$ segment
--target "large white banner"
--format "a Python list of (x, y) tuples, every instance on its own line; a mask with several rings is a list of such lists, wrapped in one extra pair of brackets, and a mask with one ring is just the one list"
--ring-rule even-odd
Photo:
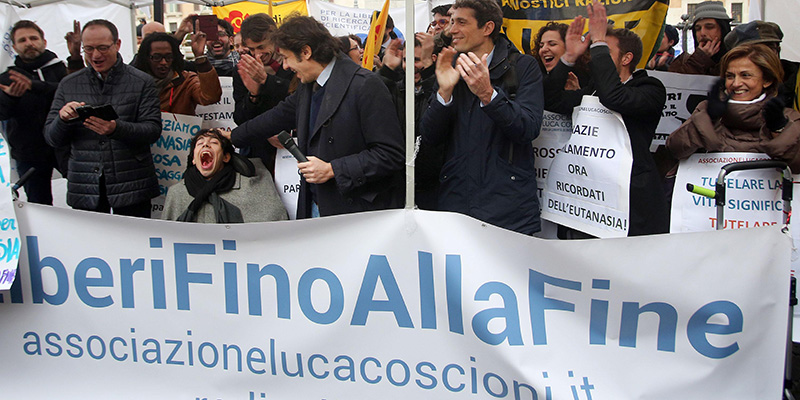
[(681, 74), (659, 71), (647, 71), (648, 74), (657, 78), (664, 84), (667, 92), (667, 98), (662, 115), (656, 130), (656, 134), (651, 145), (651, 151), (655, 151), (657, 146), (664, 145), (668, 136), (679, 128), (681, 124), (687, 120), (698, 104), (707, 98), (708, 92), (714, 84), (720, 78), (715, 76)]
[(397, 210), (306, 220), (256, 224), (206, 225), (140, 219), (23, 204), (18, 213), (24, 239), (17, 285), (0, 298), (3, 397), (13, 399), (203, 399), (454, 399), (497, 398), (520, 399), (640, 399), (778, 398), (781, 394), (787, 319), (790, 240), (775, 227), (617, 239), (560, 242), (538, 239), (493, 227), (459, 214)]
[[(8, 145), (4, 137), (0, 136), (0, 290), (5, 290), (10, 288), (14, 280), (16, 273), (20, 250), (20, 236), (11, 193), (11, 171), (9, 149)], [(19, 191), (24, 190), (20, 187)]]
[[(368, 34), (372, 12), (379, 9), (356, 8), (343, 6), (321, 0), (307, 0), (308, 14), (326, 26), (333, 36), (345, 36), (349, 34), (361, 34), (362, 38)], [(427, 3), (415, 3), (414, 8), (415, 17), (414, 24), (416, 32), (426, 32), (432, 17), (429, 11)], [(406, 11), (404, 7), (390, 8), (389, 13), (397, 30), (403, 37), (410, 36), (405, 32), (406, 26)]]
[(630, 177), (633, 159), (630, 141), (624, 122), (620, 114), (608, 109), (594, 96), (583, 96), (582, 104), (574, 108), (572, 119), (572, 136), (552, 161), (543, 193), (542, 208), (542, 218), (567, 226), (597, 237), (624, 237), (628, 233)]
[[(572, 124), (571, 117), (567, 115), (544, 111), (543, 120), (539, 135), (532, 143), (535, 156), (535, 166), (540, 212), (543, 207), (543, 191), (545, 187), (548, 172), (555, 156), (562, 151), (563, 146), (569, 141), (572, 133)], [(536, 237), (553, 239), (557, 238), (557, 224), (542, 218), (541, 223), (541, 231), (535, 234)]]
[(157, 142), (151, 145), (151, 151), (160, 188), (160, 195), (152, 200), (152, 206), (151, 217), (155, 219), (161, 218), (168, 188), (182, 179), (187, 166), (186, 164), (191, 144), (191, 139), (201, 130), (202, 117), (162, 112), (162, 133)]

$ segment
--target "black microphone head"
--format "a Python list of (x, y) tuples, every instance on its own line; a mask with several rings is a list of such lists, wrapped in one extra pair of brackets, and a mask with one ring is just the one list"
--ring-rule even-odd
[(279, 142), (286, 148), (297, 145), (294, 142), (294, 141), (289, 133), (285, 131), (281, 131), (278, 135), (277, 134)]

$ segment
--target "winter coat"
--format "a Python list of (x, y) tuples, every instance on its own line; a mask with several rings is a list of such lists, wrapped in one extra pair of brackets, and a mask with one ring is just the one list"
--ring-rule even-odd
[[(531, 234), (540, 230), (540, 216), (535, 175), (533, 149), (530, 142), (538, 136), (543, 117), (543, 105), (542, 74), (535, 59), (527, 55), (520, 55), (512, 69), (508, 55), (518, 51), (504, 35), (495, 40), (494, 52), (489, 68), (491, 82), (498, 95), (483, 108), (480, 99), (473, 94), (463, 79), (454, 87), (451, 104), (444, 106), (436, 97), (436, 89), (420, 124), (422, 146), (446, 143), (445, 162), (441, 170), (438, 209), (462, 213), (494, 225), (525, 234)], [(508, 92), (504, 76), (512, 70), (516, 73), (516, 90), (514, 99)]]
[(800, 121), (800, 113), (790, 108), (784, 109), (784, 115), (790, 120), (781, 133), (770, 132), (765, 123), (762, 111), (768, 97), (763, 100), (752, 104), (743, 104), (729, 103), (724, 115), (716, 120), (712, 120), (707, 113), (707, 101), (701, 102), (690, 117), (674, 132), (667, 139), (666, 146), (675, 158), (684, 159), (698, 151), (715, 152), (750, 152), (765, 153), (773, 158), (787, 162), (791, 170), (795, 172), (800, 171)]
[[(98, 209), (100, 191), (100, 179), (104, 176), (109, 203), (112, 208), (128, 206), (146, 201), (160, 194), (150, 147), (161, 135), (161, 125), (158, 94), (152, 76), (123, 63), (119, 54), (117, 61), (103, 82), (90, 66), (64, 78), (58, 88), (46, 122), (45, 138), (51, 146), (71, 144), (71, 154), (69, 162), (67, 203), (74, 208), (90, 210)], [(59, 116), (60, 109), (71, 100), (95, 106), (111, 104), (119, 117), (116, 121), (116, 130), (108, 136), (100, 135), (83, 126), (81, 122), (65, 122)]]
[[(47, 50), (31, 62), (26, 62), (17, 56), (13, 67), (8, 68), (26, 76), (32, 80), (32, 88), (20, 97), (13, 97), (0, 90), (0, 120), (9, 120), (7, 137), (11, 149), (10, 154), (15, 160), (29, 162), (41, 162), (46, 159), (54, 157), (54, 149), (46, 143), (43, 133), (46, 119), (58, 84), (67, 74), (66, 65), (52, 52)], [(0, 84), (9, 85), (11, 81), (8, 70), (0, 76)]]
[[(286, 211), (278, 194), (271, 176), (261, 161), (257, 159), (251, 159), (256, 169), (256, 174), (252, 177), (246, 177), (236, 172), (236, 182), (231, 190), (220, 194), (220, 198), (239, 208), (245, 223), (284, 220), (288, 219)], [(184, 180), (171, 186), (166, 197), (162, 219), (169, 220), (176, 220), (187, 208), (194, 199), (189, 193)], [(206, 201), (197, 212), (197, 223), (216, 223), (216, 217), (212, 205)]]
[(209, 63), (200, 64), (208, 67), (206, 71), (192, 72), (183, 71), (170, 82), (165, 88), (161, 90), (159, 97), (162, 111), (178, 114), (192, 115), (196, 114), (195, 110), (197, 105), (208, 105), (213, 104), (219, 101), (222, 95), (222, 91), (218, 75), (213, 67), (212, 68)]

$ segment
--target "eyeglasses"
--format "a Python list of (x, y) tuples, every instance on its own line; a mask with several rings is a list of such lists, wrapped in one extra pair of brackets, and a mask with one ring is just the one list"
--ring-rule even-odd
[(172, 62), (174, 58), (172, 54), (168, 54), (164, 55), (160, 54), (151, 54), (149, 57), (150, 60), (154, 62), (160, 62), (165, 59), (167, 63), (171, 63)]
[(225, 37), (229, 36), (227, 32), (225, 31), (218, 31), (218, 37)]
[(353, 47), (348, 50), (348, 52), (355, 51), (360, 51), (362, 47), (356, 46)]
[(96, 50), (101, 53), (104, 54), (108, 52), (114, 44), (110, 44), (112, 45), (102, 45), (94, 47), (90, 46), (83, 46), (83, 52), (86, 54), (91, 54)]
[(449, 25), (449, 20), (444, 18), (441, 19), (432, 21), (430, 24), (430, 26), (446, 26), (448, 23)]

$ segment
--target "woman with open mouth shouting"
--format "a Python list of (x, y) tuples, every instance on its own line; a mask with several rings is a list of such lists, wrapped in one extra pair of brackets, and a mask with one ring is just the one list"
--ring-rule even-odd
[(270, 173), (259, 159), (248, 159), (236, 153), (231, 142), (217, 129), (203, 129), (192, 139), (186, 169), (182, 181), (169, 188), (162, 217), (164, 219), (188, 222), (213, 223), (234, 223), (271, 221), (288, 219), (286, 211), (278, 195)]

